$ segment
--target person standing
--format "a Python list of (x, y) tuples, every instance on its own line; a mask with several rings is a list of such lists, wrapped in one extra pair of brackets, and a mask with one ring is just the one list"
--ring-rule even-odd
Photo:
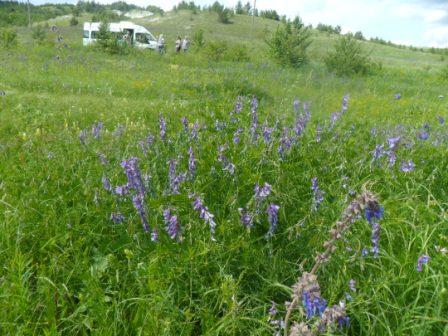
[(181, 50), (182, 44), (182, 40), (180, 36), (179, 35), (175, 42), (176, 53), (179, 53)]
[(160, 34), (157, 41), (157, 48), (160, 54), (163, 54), (165, 51), (165, 40), (163, 34)]
[(187, 54), (190, 44), (190, 42), (187, 36), (186, 35), (182, 41), (182, 48), (185, 54), (186, 52)]

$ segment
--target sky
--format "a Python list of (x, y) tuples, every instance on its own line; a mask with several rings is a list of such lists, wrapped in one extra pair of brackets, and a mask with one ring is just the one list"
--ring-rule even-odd
[[(448, 47), (448, 0), (274, 0), (257, 0), (257, 9), (275, 9), (278, 13), (292, 18), (298, 14), (306, 24), (316, 25), (322, 23), (341, 26), (344, 33), (349, 31), (353, 32), (362, 31), (365, 37), (378, 37), (400, 44), (431, 47)], [(171, 9), (180, 0), (127, 0), (126, 2), (142, 6), (146, 6), (150, 4), (159, 6), (167, 10)], [(64, 2), (76, 4), (76, 0), (31, 0), (33, 4)], [(233, 8), (238, 0), (220, 0), (220, 3)], [(195, 3), (201, 5), (211, 5), (215, 0), (196, 0)], [(116, 0), (95, 0), (100, 3), (110, 3)], [(248, 0), (242, 0), (243, 4)]]

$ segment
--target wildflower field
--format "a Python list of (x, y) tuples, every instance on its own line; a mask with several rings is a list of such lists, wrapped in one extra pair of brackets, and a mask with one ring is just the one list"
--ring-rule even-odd
[[(298, 70), (279, 67), (265, 56), (262, 35), (271, 23), (260, 19), (248, 62), (213, 62), (199, 52), (180, 55), (133, 51), (127, 55), (110, 55), (81, 46), (81, 29), (58, 23), (64, 41), (35, 45), (29, 39), (29, 31), (20, 31), (21, 44), (13, 49), (0, 49), (0, 316), (0, 335), (444, 335), (448, 335), (448, 196), (448, 84), (437, 75), (443, 62), (435, 55), (366, 44), (383, 63), (383, 71), (367, 77), (339, 78), (327, 73), (318, 56), (306, 67)], [(236, 18), (233, 25), (213, 31), (206, 14), (196, 17), (180, 12), (177, 24), (204, 28), (206, 39), (220, 38), (226, 31), (231, 44), (242, 30), (249, 31), (249, 18)], [(312, 53), (318, 55), (333, 38), (318, 34)], [(168, 30), (170, 15), (149, 27), (156, 32)]]

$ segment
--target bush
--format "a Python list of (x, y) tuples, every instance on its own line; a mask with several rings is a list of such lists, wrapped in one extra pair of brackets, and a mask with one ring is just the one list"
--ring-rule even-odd
[(73, 17), (71, 18), (69, 24), (70, 22), (70, 26), (77, 26), (79, 22), (78, 21), (76, 17), (75, 16), (71, 16)]
[(17, 32), (11, 29), (2, 29), (4, 30), (0, 30), (0, 41), (1, 45), (5, 48), (9, 48), (14, 46), (17, 45)]
[(225, 41), (215, 42), (217, 41), (212, 41), (208, 43), (204, 49), (204, 53), (206, 57), (209, 61), (216, 61), (216, 62), (220, 61), (224, 59), (224, 55), (228, 52), (228, 43)]
[(192, 39), (192, 43), (194, 47), (198, 49), (203, 47), (205, 44), (204, 35), (204, 31), (201, 29), (200, 29), (194, 33)]
[(46, 31), (40, 24), (32, 29), (32, 37), (38, 44), (42, 44), (44, 41), (46, 37)]
[(349, 35), (341, 38), (336, 42), (334, 51), (329, 53), (324, 59), (324, 62), (329, 71), (333, 72), (339, 76), (349, 76), (357, 74), (366, 75), (371, 72), (376, 68), (380, 68), (381, 65), (373, 63), (362, 49), (360, 43), (356, 41), (354, 37)]
[(248, 50), (246, 46), (242, 44), (238, 44), (233, 46), (229, 49), (225, 55), (225, 60), (231, 61), (234, 62), (246, 62), (250, 61)]
[(206, 47), (203, 49), (206, 57), (209, 61), (220, 62), (218, 61), (241, 62), (245, 62), (250, 61), (250, 57), (246, 46), (241, 44), (229, 45), (226, 41), (222, 41), (216, 42), (217, 41), (212, 41), (207, 43)]
[(230, 19), (231, 13), (229, 9), (227, 8), (223, 8), (222, 10), (218, 11), (218, 22), (225, 24), (229, 24), (231, 23)]
[(269, 47), (271, 55), (277, 62), (285, 66), (300, 67), (308, 62), (307, 49), (311, 43), (310, 34), (310, 30), (302, 25), (293, 24), (290, 22), (283, 23), (279, 26), (274, 34), (270, 39), (266, 41)]

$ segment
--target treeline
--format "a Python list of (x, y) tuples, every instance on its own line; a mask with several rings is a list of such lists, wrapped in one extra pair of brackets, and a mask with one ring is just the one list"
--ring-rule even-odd
[[(17, 26), (24, 26), (28, 25), (28, 18), (27, 3), (20, 3), (16, 1), (0, 1), (0, 27), (4, 27), (16, 25)], [(31, 20), (33, 22), (44, 21), (58, 16), (71, 14), (73, 5), (61, 4), (56, 4), (52, 5), (48, 4), (37, 6), (30, 4)]]
[[(74, 18), (84, 13), (89, 13), (93, 14), (92, 21), (101, 21), (105, 20), (110, 21), (123, 19), (123, 16), (115, 11), (127, 12), (133, 10), (146, 10), (162, 16), (164, 13), (163, 9), (156, 6), (150, 5), (145, 8), (141, 7), (121, 1), (116, 2), (106, 5), (100, 4), (94, 1), (78, 1), (77, 5), (65, 4), (54, 4), (34, 5), (30, 4), (31, 22), (39, 22), (65, 15), (73, 15)], [(0, 27), (17, 26), (24, 26), (28, 25), (28, 11), (26, 3), (15, 1), (0, 1)]]

